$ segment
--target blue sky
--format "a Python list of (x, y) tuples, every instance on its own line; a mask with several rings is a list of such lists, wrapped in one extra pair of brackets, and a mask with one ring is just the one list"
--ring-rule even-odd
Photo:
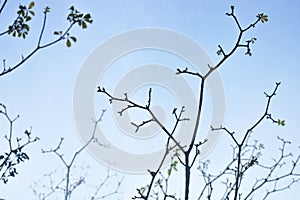
[[(269, 16), (269, 22), (265, 24), (259, 24), (245, 36), (245, 40), (254, 37), (258, 39), (252, 49), (253, 57), (245, 57), (243, 50), (239, 51), (220, 68), (219, 72), (222, 78), (226, 96), (226, 109), (225, 126), (241, 134), (258, 118), (263, 111), (266, 102), (262, 91), (272, 91), (277, 80), (282, 82), (277, 95), (272, 102), (271, 111), (274, 116), (285, 119), (288, 124), (284, 127), (277, 127), (266, 120), (258, 129), (254, 136), (265, 144), (267, 154), (276, 152), (280, 144), (275, 142), (278, 135), (292, 141), (295, 147), (299, 146), (300, 142), (298, 130), (300, 96), (298, 92), (299, 88), (299, 64), (297, 60), (300, 54), (298, 48), (300, 41), (299, 14), (300, 2), (295, 0), (285, 1), (281, 0), (269, 1), (219, 1), (215, 0), (193, 1), (186, 2), (177, 0), (153, 1), (138, 0), (124, 1), (118, 0), (114, 1), (104, 0), (96, 2), (68, 1), (59, 2), (52, 0), (36, 2), (36, 17), (32, 22), (32, 32), (27, 41), (2, 37), (0, 41), (0, 52), (1, 58), (12, 64), (24, 54), (32, 49), (42, 21), (42, 8), (48, 5), (51, 9), (48, 19), (44, 41), (51, 39), (53, 30), (62, 29), (68, 25), (65, 19), (69, 6), (74, 4), (79, 10), (92, 13), (94, 22), (85, 32), (76, 28), (70, 33), (77, 36), (78, 42), (68, 49), (63, 42), (39, 52), (23, 66), (12, 73), (0, 78), (0, 102), (5, 103), (12, 115), (20, 114), (21, 118), (15, 124), (16, 131), (20, 133), (26, 128), (32, 127), (33, 134), (41, 138), (39, 142), (27, 148), (32, 159), (19, 167), (20, 174), (16, 179), (11, 179), (9, 184), (0, 188), (0, 193), (9, 199), (16, 199), (21, 196), (15, 192), (15, 188), (21, 188), (22, 194), (28, 199), (35, 199), (29, 187), (33, 182), (41, 178), (43, 174), (62, 167), (55, 155), (42, 155), (40, 148), (48, 149), (55, 146), (61, 137), (65, 137), (66, 142), (63, 149), (66, 156), (70, 155), (73, 149), (77, 149), (80, 145), (73, 119), (73, 94), (75, 82), (82, 64), (93, 49), (104, 41), (121, 32), (137, 28), (150, 27), (158, 27), (171, 29), (182, 33), (198, 42), (207, 52), (215, 63), (220, 58), (216, 55), (217, 45), (221, 44), (228, 51), (236, 39), (237, 31), (234, 21), (224, 14), (229, 11), (231, 5), (236, 5), (236, 13), (242, 25), (246, 25), (254, 20), (257, 13), (264, 12)], [(130, 175), (126, 174), (121, 190), (124, 194), (125, 200), (134, 194), (135, 188), (146, 183), (147, 176)], [(78, 163), (85, 163), (91, 166), (91, 174), (101, 176), (105, 175), (105, 168), (91, 157), (88, 153), (83, 153)], [(18, 3), (9, 2), (7, 8), (1, 17), (1, 30), (8, 25), (2, 21), (12, 20)], [(212, 160), (218, 161), (221, 152), (228, 147), (228, 137), (223, 135), (211, 155)], [(292, 198), (300, 194), (295, 185), (291, 190), (278, 194), (274, 199)], [(0, 146), (5, 145), (4, 140), (0, 140)], [(107, 108), (110, 104), (104, 104), (102, 108)], [(297, 148), (290, 149), (299, 152)], [(209, 94), (207, 100), (209, 105)]]

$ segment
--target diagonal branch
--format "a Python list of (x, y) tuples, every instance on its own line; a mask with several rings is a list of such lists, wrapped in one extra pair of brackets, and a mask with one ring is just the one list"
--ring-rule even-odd
[(64, 194), (65, 198), (63, 199), (67, 200), (71, 198), (70, 197), (74, 189), (82, 183), (82, 181), (79, 181), (76, 185), (76, 187), (70, 187), (72, 186), (70, 182), (71, 180), (71, 170), (73, 166), (75, 161), (80, 154), (91, 142), (96, 141), (97, 141), (95, 136), (97, 125), (101, 122), (103, 117), (106, 110), (102, 110), (102, 113), (99, 118), (95, 121), (94, 122), (94, 128), (91, 136), (89, 140), (80, 148), (74, 153), (72, 157), (70, 162), (68, 163), (65, 159), (63, 154), (59, 153), (59, 151), (61, 148), (62, 143), (64, 139), (62, 137), (58, 145), (55, 149), (45, 150), (42, 149), (42, 152), (45, 153), (53, 153), (57, 156), (58, 156), (61, 161), (64, 165), (66, 169), (65, 180), (65, 185)]

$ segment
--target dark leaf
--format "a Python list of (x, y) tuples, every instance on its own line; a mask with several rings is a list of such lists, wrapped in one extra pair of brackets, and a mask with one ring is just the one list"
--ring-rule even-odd
[(66, 42), (66, 46), (69, 47), (71, 47), (71, 41), (68, 39)]
[(85, 29), (87, 28), (87, 26), (86, 22), (82, 21), (82, 28)]
[(77, 40), (77, 38), (73, 36), (71, 36), (70, 39), (74, 42), (78, 41)]

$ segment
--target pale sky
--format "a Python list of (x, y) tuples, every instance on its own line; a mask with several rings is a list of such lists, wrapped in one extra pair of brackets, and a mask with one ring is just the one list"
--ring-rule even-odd
[[(22, 134), (23, 130), (32, 127), (33, 136), (38, 136), (41, 140), (35, 144), (31, 145), (26, 149), (31, 159), (18, 167), (19, 174), (16, 178), (10, 179), (8, 184), (0, 186), (0, 196), (9, 199), (19, 199), (21, 194), (23, 199), (35, 199), (34, 195), (30, 187), (36, 180), (43, 179), (43, 175), (57, 169), (60, 173), (62, 166), (57, 157), (49, 154), (45, 155), (41, 153), (41, 149), (48, 149), (57, 145), (60, 137), (65, 137), (63, 151), (66, 156), (70, 156), (72, 152), (80, 147), (80, 142), (74, 122), (73, 109), (73, 94), (75, 82), (83, 62), (96, 47), (114, 35), (137, 28), (152, 27), (166, 28), (182, 33), (194, 40), (205, 49), (215, 64), (219, 59), (216, 53), (219, 43), (227, 51), (233, 45), (237, 35), (237, 28), (231, 18), (227, 17), (225, 13), (230, 11), (230, 5), (235, 5), (236, 13), (242, 25), (247, 25), (255, 19), (256, 14), (263, 12), (269, 16), (269, 21), (264, 24), (259, 24), (247, 34), (244, 40), (254, 37), (258, 40), (252, 47), (253, 57), (244, 56), (244, 51), (240, 50), (226, 62), (219, 70), (223, 83), (226, 99), (225, 126), (241, 135), (264, 111), (266, 101), (263, 92), (271, 92), (278, 80), (282, 82), (276, 96), (273, 100), (270, 110), (276, 119), (281, 118), (286, 120), (286, 127), (278, 127), (267, 120), (257, 128), (253, 137), (265, 144), (266, 154), (274, 157), (278, 155), (279, 144), (275, 138), (279, 136), (293, 142), (290, 149), (297, 154), (300, 141), (298, 130), (300, 96), (298, 92), (299, 88), (299, 64), (297, 60), (299, 56), (300, 32), (299, 24), (300, 12), (300, 3), (296, 0), (285, 1), (281, 0), (268, 1), (264, 0), (240, 1), (194, 0), (187, 2), (176, 0), (154, 1), (138, 0), (123, 1), (119, 0), (112, 1), (102, 0), (97, 2), (67, 1), (58, 2), (51, 0), (37, 1), (35, 9), (36, 15), (31, 26), (32, 31), (26, 41), (5, 36), (0, 39), (0, 59), (6, 59), (6, 64), (13, 64), (20, 58), (22, 54), (26, 55), (34, 46), (42, 21), (42, 11), (45, 6), (49, 6), (52, 10), (49, 14), (46, 28), (45, 43), (53, 38), (52, 31), (63, 29), (69, 24), (65, 19), (69, 5), (74, 5), (81, 11), (91, 13), (95, 22), (83, 31), (78, 28), (72, 30), (70, 35), (77, 35), (78, 42), (68, 49), (63, 42), (39, 52), (21, 67), (10, 74), (0, 78), (0, 102), (6, 105), (11, 116), (21, 115), (15, 124), (15, 134)], [(147, 183), (149, 175), (135, 175), (118, 172), (118, 179), (124, 178), (120, 190), (123, 194), (121, 199), (129, 199), (135, 194), (135, 189)], [(91, 169), (85, 170), (90, 174), (92, 185), (104, 177), (107, 169), (85, 151), (77, 161), (78, 166), (89, 165)], [(208, 159), (214, 160), (216, 169), (225, 149), (230, 153), (228, 135), (223, 134)], [(7, 27), (7, 22), (13, 19), (18, 3), (9, 2), (1, 16), (0, 31)], [(293, 186), (290, 190), (276, 194), (269, 198), (274, 200), (286, 198), (293, 199), (299, 196), (299, 184)], [(107, 109), (107, 120), (111, 112), (109, 103), (105, 102), (94, 105), (100, 109)], [(0, 149), (6, 145), (1, 127), (5, 125), (1, 118), (0, 131)], [(83, 189), (78, 193), (78, 200), (89, 196), (88, 191)], [(181, 63), (167, 60), (166, 63), (173, 64), (174, 71)], [(195, 170), (193, 182), (193, 188), (196, 188), (198, 175)], [(154, 62), (148, 56), (137, 63)], [(183, 188), (177, 184), (176, 189), (178, 194), (183, 194)], [(206, 95), (206, 106), (210, 106), (210, 96)], [(155, 102), (166, 102), (167, 98), (160, 98)], [(108, 120), (103, 122), (107, 126), (114, 126)], [(118, 82), (118, 77), (114, 77), (113, 83)], [(95, 99), (99, 100), (98, 94), (95, 93)], [(27, 4), (31, 1), (21, 1)]]

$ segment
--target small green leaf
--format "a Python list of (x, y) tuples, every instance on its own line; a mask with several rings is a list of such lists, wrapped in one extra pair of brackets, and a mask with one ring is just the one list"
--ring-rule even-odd
[(177, 167), (178, 161), (176, 159), (173, 164), (173, 168), (176, 172), (177, 171)]
[(71, 36), (70, 39), (74, 42), (78, 41), (77, 40), (77, 38), (73, 36)]
[(258, 157), (262, 156), (262, 153), (260, 151), (256, 153), (256, 157)]
[(82, 21), (82, 28), (85, 29), (87, 28), (87, 26), (86, 22)]
[(84, 15), (84, 19), (88, 19), (92, 17), (91, 16), (89, 13)]
[(24, 30), (25, 28), (28, 32), (30, 29), (30, 28), (28, 24), (24, 24)]
[(68, 38), (66, 42), (67, 47), (71, 47), (71, 42)]
[(262, 23), (269, 21), (268, 20), (268, 15), (263, 15), (262, 18)]
[(285, 126), (286, 124), (285, 120), (278, 119), (277, 122), (278, 126)]
[(259, 144), (259, 149), (265, 149), (264, 144), (260, 143), (262, 144)]
[(27, 16), (26, 19), (26, 21), (30, 21), (32, 18), (29, 16)]
[(74, 6), (71, 6), (69, 9), (69, 10), (74, 11), (75, 10)]
[(29, 5), (29, 9), (33, 8), (35, 4), (35, 2), (31, 2)]
[(171, 174), (171, 169), (167, 169), (169, 170), (167, 172), (169, 177)]
[(143, 186), (140, 190), (142, 194), (145, 192), (146, 188), (144, 187)]

